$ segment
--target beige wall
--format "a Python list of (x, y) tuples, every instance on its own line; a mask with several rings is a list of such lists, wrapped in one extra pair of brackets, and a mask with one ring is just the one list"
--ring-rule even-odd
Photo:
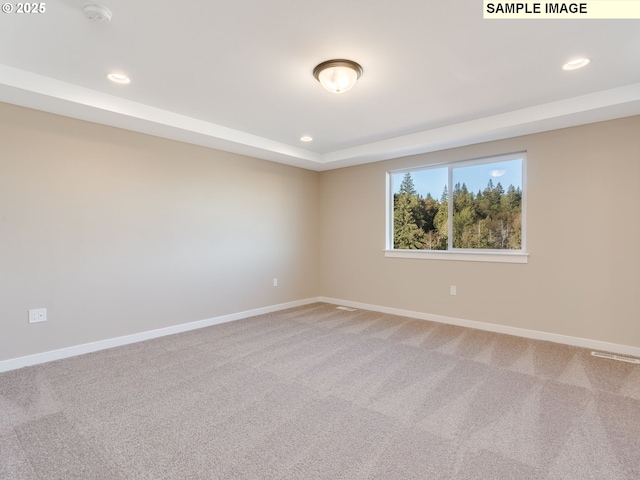
[[(0, 103), (0, 361), (32, 354), (322, 295), (346, 300), (640, 347), (639, 297), (640, 293), (640, 117), (636, 117), (332, 171), (318, 173), (12, 106)], [(520, 151), (528, 151), (528, 265), (384, 258), (386, 170)], [(29, 326), (26, 311), (46, 306), (49, 322)], [(449, 296), (449, 284), (458, 286), (458, 296)], [(273, 288), (272, 277), (278, 277), (280, 286)]]
[[(370, 304), (634, 346), (640, 345), (640, 116), (511, 139), (326, 172), (320, 177), (321, 241), (320, 295)], [(528, 264), (508, 264), (385, 258), (385, 171), (434, 163), (468, 159), (523, 150), (528, 152), (527, 246), (530, 255)], [(457, 285), (457, 296), (449, 296), (449, 285)]]
[[(12, 106), (0, 103), (0, 360), (51, 350), (312, 297), (318, 294), (318, 173)], [(27, 323), (28, 308), (47, 307), (49, 322), (31, 325)], [(279, 278), (279, 287), (272, 287), (272, 277)]]

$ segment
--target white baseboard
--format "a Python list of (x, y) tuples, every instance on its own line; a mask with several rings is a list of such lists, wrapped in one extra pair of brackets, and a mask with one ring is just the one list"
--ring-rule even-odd
[(240, 312), (188, 323), (69, 347), (6, 360), (0, 362), (0, 373), (25, 367), (129, 344), (215, 325), (243, 319), (318, 302), (322, 302), (424, 320), (534, 339), (625, 355), (640, 357), (640, 347), (636, 347), (533, 330), (475, 321), (394, 308), (326, 297), (314, 297), (306, 299)]
[(69, 347), (6, 360), (0, 362), (0, 372), (10, 371), (24, 367), (66, 358), (147, 340), (229, 322), (309, 304), (319, 302), (319, 297), (315, 297), (236, 313), (163, 328), (104, 340)]
[(631, 356), (640, 357), (640, 347), (624, 345), (576, 337), (520, 328), (437, 315), (382, 306), (325, 297), (320, 297), (319, 301), (327, 303), (390, 314), (424, 320), (505, 334), (538, 340), (542, 340), (556, 343)]

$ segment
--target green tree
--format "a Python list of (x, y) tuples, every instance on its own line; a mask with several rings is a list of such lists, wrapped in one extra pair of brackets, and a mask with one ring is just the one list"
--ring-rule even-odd
[(442, 194), (440, 199), (440, 203), (448, 202), (448, 190), (447, 185), (444, 185), (443, 193)]
[(415, 188), (411, 175), (408, 171), (404, 176), (399, 189), (399, 194), (404, 195), (417, 195), (417, 192)]
[(424, 200), (425, 208), (425, 214), (424, 221), (425, 219), (424, 229), (427, 234), (435, 229), (434, 222), (435, 217), (439, 209), (439, 202), (432, 197), (429, 192)]
[(399, 193), (394, 196), (394, 248), (399, 249), (421, 249), (425, 248), (426, 242), (426, 234), (424, 230), (426, 213), (425, 204), (423, 200), (416, 190), (411, 175), (407, 172), (404, 176), (399, 189)]
[(434, 225), (436, 236), (437, 249), (436, 246), (432, 249), (447, 250), (448, 244), (448, 202), (446, 199), (440, 203), (438, 210), (434, 218)]
[(399, 249), (423, 249), (425, 246), (425, 233), (422, 227), (424, 223), (420, 213), (422, 200), (416, 195), (398, 194), (395, 196), (394, 217), (394, 248)]
[(458, 212), (454, 212), (453, 223), (453, 248), (474, 248), (474, 228), (476, 221), (476, 216), (472, 206), (468, 205)]

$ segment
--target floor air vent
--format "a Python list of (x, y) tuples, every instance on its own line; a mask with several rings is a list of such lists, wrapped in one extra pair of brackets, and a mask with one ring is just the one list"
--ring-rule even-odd
[(347, 311), (351, 312), (356, 311), (356, 309), (343, 306), (339, 306), (335, 309)]
[(592, 351), (590, 355), (597, 357), (604, 358), (621, 361), (636, 364), (640, 364), (640, 359), (629, 357), (621, 356), (613, 354)]

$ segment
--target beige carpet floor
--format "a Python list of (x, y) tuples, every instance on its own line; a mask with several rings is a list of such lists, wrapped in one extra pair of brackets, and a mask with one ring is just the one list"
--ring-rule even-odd
[(640, 366), (592, 357), (587, 350), (366, 311), (344, 312), (329, 304), (315, 304), (0, 374), (0, 479), (351, 479), (581, 479), (640, 479)]

